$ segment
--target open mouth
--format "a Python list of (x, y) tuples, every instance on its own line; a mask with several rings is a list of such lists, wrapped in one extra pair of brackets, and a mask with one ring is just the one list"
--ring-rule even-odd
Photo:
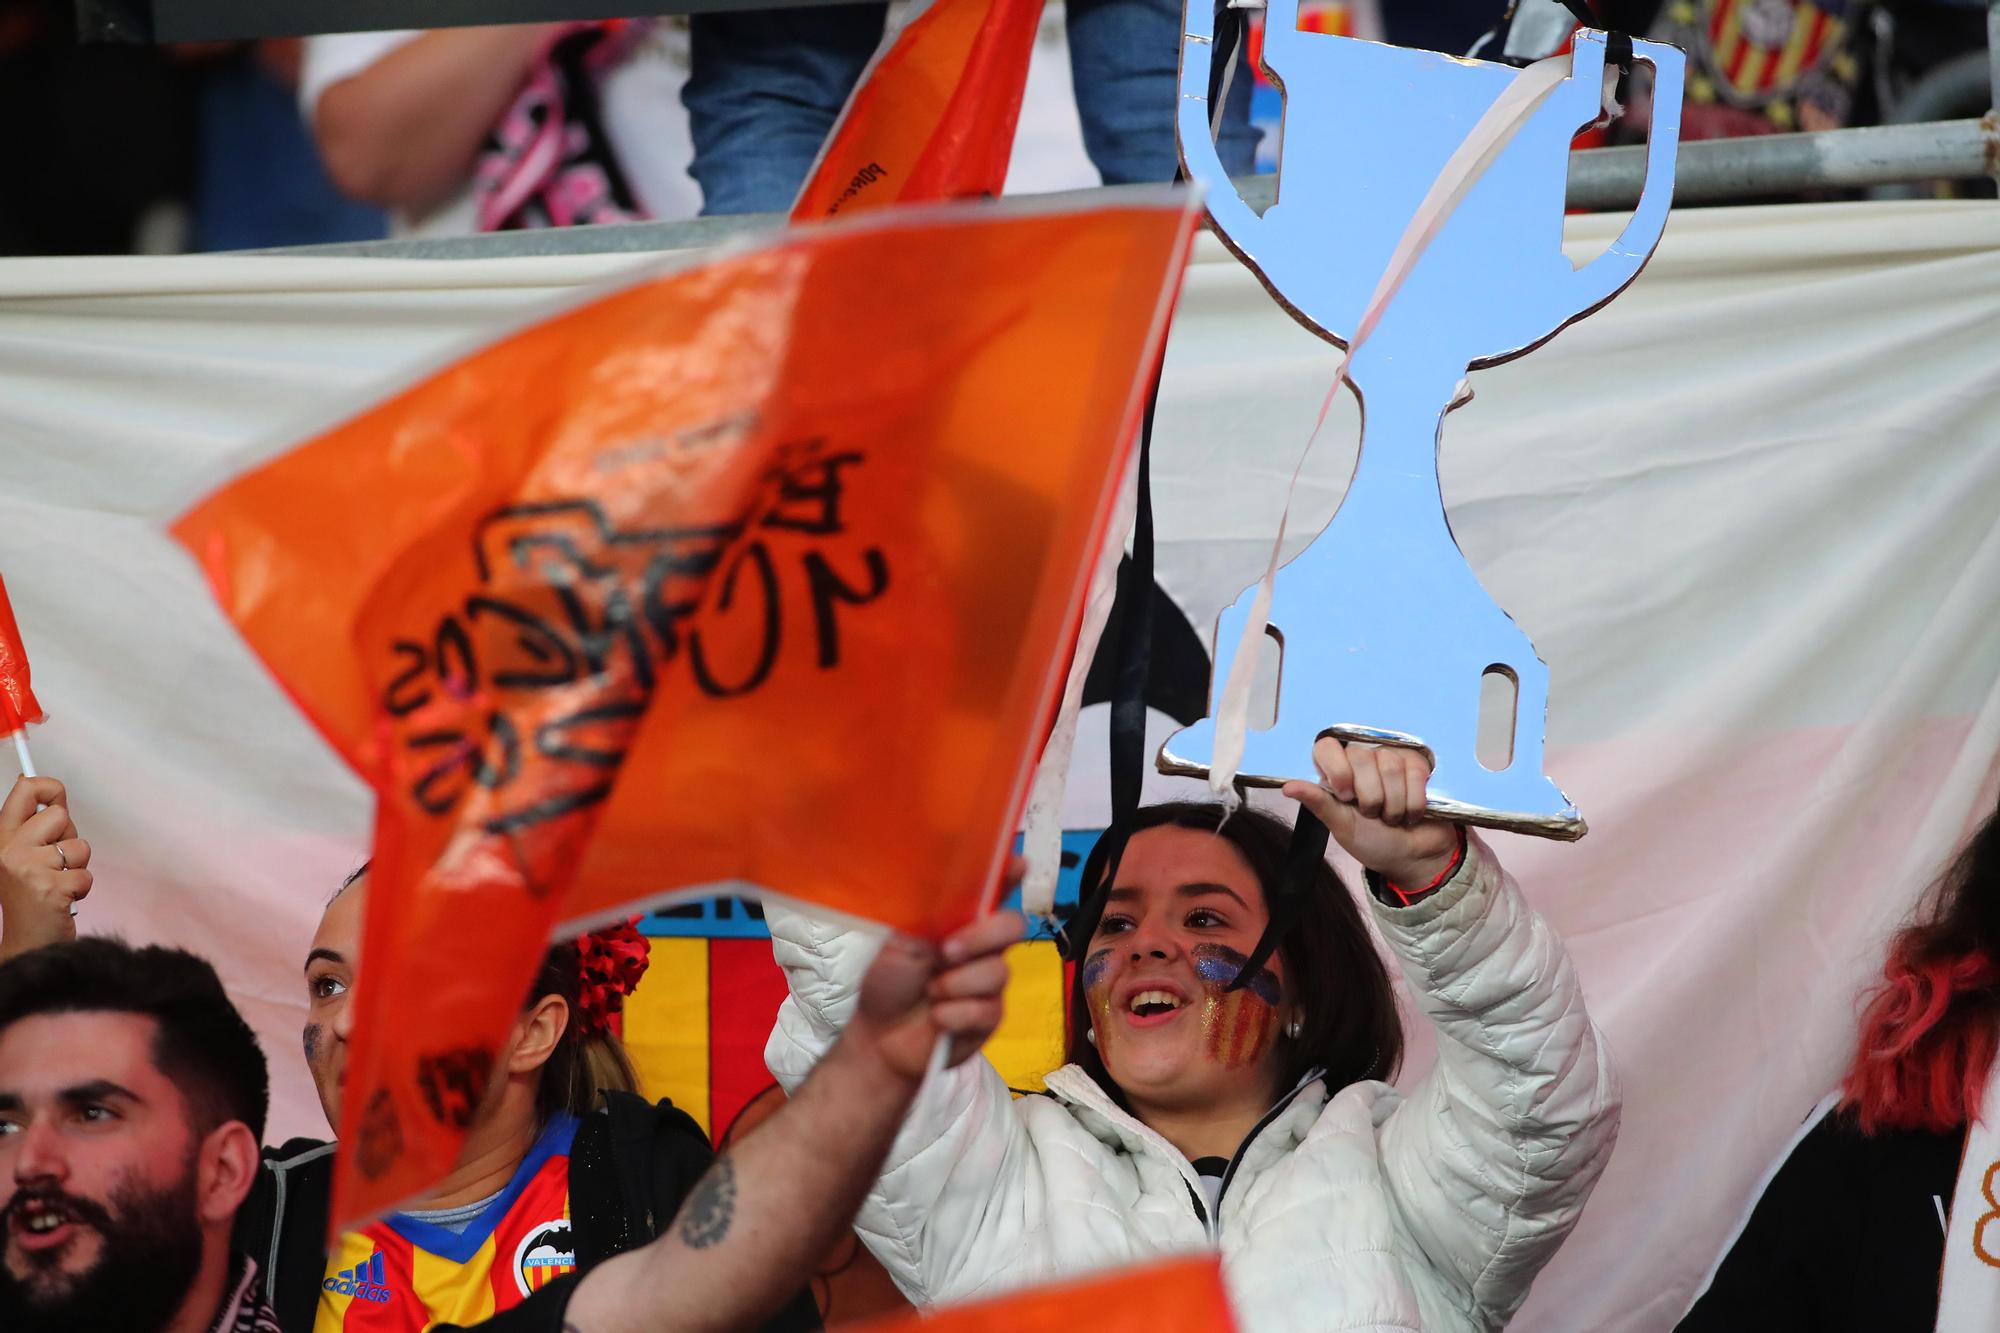
[(76, 1219), (56, 1200), (28, 1199), (15, 1205), (12, 1229), (22, 1245), (30, 1249), (46, 1248), (61, 1244), (73, 1233)]
[(1135, 992), (1128, 1001), (1128, 1012), (1140, 1019), (1156, 1018), (1172, 1014), (1184, 1007), (1184, 1001), (1178, 996), (1165, 990), (1152, 989)]

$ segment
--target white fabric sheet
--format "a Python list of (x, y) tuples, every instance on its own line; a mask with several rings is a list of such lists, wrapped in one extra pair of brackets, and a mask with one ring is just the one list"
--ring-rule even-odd
[[(1536, 1330), (1660, 1330), (1675, 1322), (1770, 1158), (1840, 1073), (1851, 1037), (1855, 997), (1891, 927), (1951, 845), (1993, 800), (2000, 739), (2000, 265), (1994, 204), (1924, 203), (1683, 212), (1646, 275), (1611, 307), (1521, 361), (1473, 376), (1477, 399), (1448, 420), (1441, 471), (1455, 529), (1476, 570), (1553, 666), (1547, 771), (1580, 803), (1593, 832), (1575, 847), (1498, 837), (1497, 849), (1569, 941), (1628, 1088), (1624, 1136), (1606, 1180), (1516, 1326)], [(187, 944), (215, 957), (273, 1053), (276, 1135), (318, 1129), (318, 1113), (294, 1050), (302, 1000), (298, 969), (319, 905), (366, 850), (368, 802), (233, 634), (163, 527), (247, 443), (275, 449), (388, 376), (634, 262), (628, 257), (467, 262), (217, 257), (0, 261), (0, 559), (52, 721), (34, 736), (41, 765), (71, 783), (77, 815), (98, 849), (86, 927)], [(1154, 461), (1162, 581), (1203, 632), (1262, 566), (1291, 460), (1310, 425), (1337, 354), (1294, 325), (1219, 247), (1205, 243), (1192, 267), (1169, 351)], [(1301, 542), (1333, 510), (1352, 457), (1351, 396), (1324, 433), (1296, 510)], [(1616, 221), (1572, 220), (1575, 259), (1603, 247)], [(1074, 827), (1098, 823), (1104, 798), (1086, 782), (1071, 797)], [(1079, 763), (1101, 765), (1101, 707), (1086, 715)]]

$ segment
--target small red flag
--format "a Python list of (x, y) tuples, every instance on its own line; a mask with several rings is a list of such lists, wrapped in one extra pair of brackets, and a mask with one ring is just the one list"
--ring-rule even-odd
[(1043, 0), (932, 0), (871, 63), (849, 99), (792, 211), (791, 221), (803, 222), (892, 204), (999, 195), (1005, 181)]
[(45, 716), (31, 688), (30, 665), (5, 589), (4, 580), (0, 580), (0, 736), (24, 730), (26, 724), (44, 722)]
[(1003, 1333), (1084, 1326), (1092, 1333), (1232, 1333), (1236, 1326), (1216, 1255), (1212, 1254), (1112, 1272), (1064, 1284), (1027, 1289), (984, 1302), (840, 1326), (836, 1333)]
[(695, 886), (753, 885), (934, 937), (972, 918), (997, 879), (1078, 621), (1088, 565), (1103, 542), (1197, 214), (1165, 191), (1117, 208), (940, 209), (786, 232), (770, 245), (635, 280), (496, 342), (239, 478), (179, 520), (174, 534), (201, 562), (224, 607), (301, 707), (377, 794), (376, 837), (342, 1119), (333, 1216), (341, 1225), (410, 1197), (450, 1169), (552, 930)]

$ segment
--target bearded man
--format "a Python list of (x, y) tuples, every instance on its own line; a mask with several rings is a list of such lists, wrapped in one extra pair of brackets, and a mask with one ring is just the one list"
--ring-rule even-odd
[[(254, 1258), (232, 1252), (231, 1225), (258, 1176), (269, 1089), (263, 1053), (207, 962), (181, 951), (91, 939), (38, 947), (0, 966), (0, 1325), (8, 1333), (280, 1333), (260, 1295)], [(761, 1131), (716, 1159), (669, 1228), (649, 1244), (543, 1286), (525, 1302), (477, 1326), (481, 1333), (620, 1333), (754, 1328), (805, 1283), (874, 1180), (939, 1042), (949, 1037), (953, 1064), (974, 1054), (999, 1023), (1007, 969), (1001, 952), (1023, 932), (1018, 916), (990, 916), (937, 947), (892, 936), (865, 980), (854, 1019), (814, 1076)]]

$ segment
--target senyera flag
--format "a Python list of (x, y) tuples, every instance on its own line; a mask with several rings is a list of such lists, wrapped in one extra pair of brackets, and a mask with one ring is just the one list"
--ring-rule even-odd
[(1004, 1333), (1085, 1326), (1093, 1333), (1232, 1333), (1236, 1326), (1216, 1254), (1208, 1254), (1126, 1269), (1063, 1284), (1027, 1289), (982, 1302), (842, 1326), (837, 1333)]
[(0, 736), (23, 735), (27, 724), (44, 722), (45, 716), (32, 690), (29, 661), (5, 589), (4, 581), (0, 579)]
[(791, 221), (802, 222), (899, 203), (999, 195), (1006, 177), (1043, 0), (931, 0), (890, 39), (862, 75), (794, 204)]
[(333, 1208), (343, 1224), (410, 1197), (450, 1169), (492, 1063), (552, 934), (682, 890), (756, 887), (934, 937), (977, 915), (992, 892), (1075, 631), (1088, 563), (1101, 544), (1195, 224), (1185, 198), (1165, 189), (1140, 203), (1088, 210), (989, 204), (906, 210), (782, 235), (766, 246), (630, 281), (449, 364), (224, 487), (175, 525), (229, 614), (303, 710), (377, 793), (377, 824)]

